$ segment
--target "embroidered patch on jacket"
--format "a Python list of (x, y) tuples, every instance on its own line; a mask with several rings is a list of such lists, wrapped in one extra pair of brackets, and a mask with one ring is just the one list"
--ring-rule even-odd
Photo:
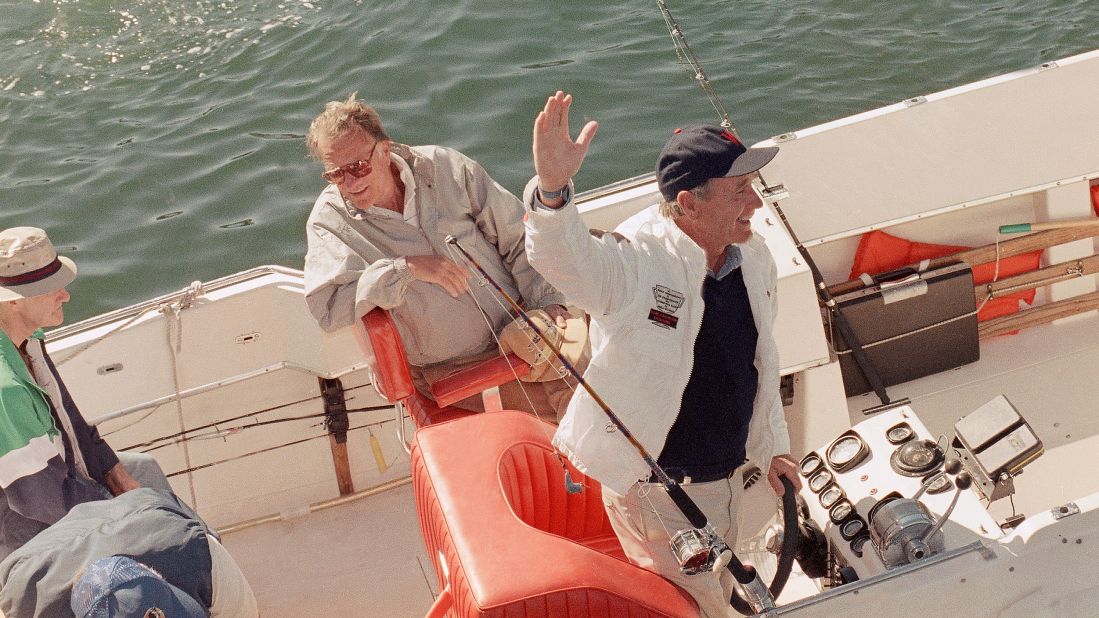
[(685, 300), (684, 294), (673, 290), (665, 286), (657, 285), (652, 288), (655, 301), (657, 306), (649, 310), (648, 319), (656, 325), (665, 328), (676, 328), (679, 318), (674, 315), (683, 304)]

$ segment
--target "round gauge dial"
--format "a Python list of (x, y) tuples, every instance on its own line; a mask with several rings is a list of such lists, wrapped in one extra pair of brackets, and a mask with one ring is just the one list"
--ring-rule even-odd
[(908, 424), (903, 422), (889, 428), (886, 433), (887, 440), (892, 444), (896, 445), (908, 441), (914, 437), (914, 432)]
[[(850, 502), (846, 500), (841, 500), (832, 507), (830, 511), (830, 517), (833, 523), (837, 523), (838, 524), (847, 518), (853, 512), (853, 508)], [(841, 525), (841, 532), (843, 527)]]
[(840, 525), (840, 532), (842, 537), (846, 540), (850, 540), (856, 537), (866, 529), (865, 523), (860, 518), (853, 518)]
[(944, 457), (943, 449), (935, 442), (930, 440), (910, 440), (897, 448), (891, 457), (891, 464), (894, 470), (901, 474), (908, 476), (922, 476), (931, 471), (936, 469), (943, 463)]
[(823, 489), (831, 483), (832, 479), (832, 474), (827, 471), (821, 471), (809, 479), (809, 488), (815, 493), (820, 493), (822, 489)]
[(800, 463), (800, 474), (804, 477), (808, 477), (817, 471), (822, 465), (822, 461), (819, 455), (815, 453), (810, 453), (803, 458)]
[(864, 547), (870, 539), (869, 535), (865, 533), (861, 533), (850, 541), (850, 548), (857, 557), (862, 557)]
[(837, 471), (842, 472), (848, 470), (859, 464), (869, 454), (869, 449), (861, 437), (852, 432), (841, 436), (828, 447), (827, 454), (828, 463)]
[(831, 508), (835, 503), (843, 497), (843, 491), (837, 486), (834, 485), (824, 490), (820, 495), (819, 499), (822, 506), (827, 509)]
[(938, 494), (949, 490), (952, 488), (952, 484), (949, 478), (944, 474), (932, 474), (922, 480), (926, 485), (930, 479), (931, 481), (926, 490), (928, 494)]

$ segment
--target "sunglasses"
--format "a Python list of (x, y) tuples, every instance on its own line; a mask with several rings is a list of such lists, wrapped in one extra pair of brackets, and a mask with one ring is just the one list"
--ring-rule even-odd
[(368, 175), (372, 172), (373, 168), (370, 162), (377, 147), (380, 141), (376, 141), (366, 159), (356, 161), (330, 170), (326, 170), (321, 174), (323, 179), (333, 184), (340, 184), (344, 179), (346, 173), (355, 178), (363, 177)]

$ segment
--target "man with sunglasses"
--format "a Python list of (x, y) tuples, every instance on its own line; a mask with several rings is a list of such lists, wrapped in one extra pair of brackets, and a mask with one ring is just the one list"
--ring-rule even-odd
[[(455, 259), (444, 239), (452, 234), (513, 297), (520, 297), (528, 309), (542, 308), (562, 328), (568, 315), (563, 296), (529, 265), (525, 254), (522, 206), (516, 197), (496, 183), (479, 164), (453, 149), (439, 146), (409, 146), (390, 141), (375, 110), (351, 94), (346, 100), (329, 102), (311, 124), (306, 139), (311, 155), (324, 165), (322, 176), (329, 184), (318, 197), (308, 220), (305, 277), (307, 305), (326, 331), (348, 326), (376, 306), (391, 311), (419, 388), (427, 394), (426, 384), (460, 367), (456, 359), (476, 361), (498, 353), (494, 337), (510, 319), (509, 313), (485, 286), (469, 286), (470, 272)], [(506, 408), (530, 409), (526, 397), (533, 396), (536, 412), (544, 405), (563, 410), (571, 392), (560, 379), (528, 387), (525, 394), (512, 383), (500, 389)], [(456, 405), (478, 409), (476, 397)]]

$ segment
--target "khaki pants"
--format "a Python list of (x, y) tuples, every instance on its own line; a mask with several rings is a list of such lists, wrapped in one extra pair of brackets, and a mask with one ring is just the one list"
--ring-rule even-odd
[[(740, 616), (731, 607), (728, 600), (733, 590), (734, 578), (727, 568), (718, 573), (706, 572), (689, 576), (682, 573), (670, 546), (670, 537), (680, 530), (693, 528), (660, 484), (638, 482), (623, 496), (603, 486), (603, 502), (611, 523), (629, 560), (636, 565), (656, 573), (685, 589), (697, 602), (702, 616), (711, 618)], [(743, 492), (742, 468), (738, 468), (728, 479), (705, 483), (684, 485), (683, 489), (707, 517), (708, 521), (731, 548), (736, 547), (738, 525), (736, 507)]]

